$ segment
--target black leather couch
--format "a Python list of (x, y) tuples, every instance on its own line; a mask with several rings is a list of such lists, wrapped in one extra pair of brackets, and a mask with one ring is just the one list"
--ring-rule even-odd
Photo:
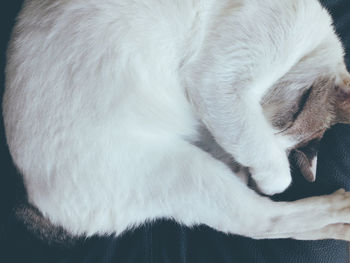
[[(342, 263), (349, 262), (349, 251), (347, 242), (330, 240), (318, 241), (272, 240), (263, 240), (257, 241), (246, 238), (222, 234), (204, 226), (191, 229), (179, 225), (173, 222), (164, 220), (149, 224), (125, 234), (119, 238), (107, 237), (97, 237), (80, 241), (71, 247), (49, 245), (30, 234), (23, 225), (14, 218), (11, 212), (14, 206), (20, 199), (23, 194), (23, 188), (20, 178), (11, 161), (5, 141), (3, 125), (1, 122), (0, 129), (0, 250), (0, 262), (36, 262), (83, 262), (158, 263), (279, 263), (314, 263)], [(277, 200), (293, 200), (308, 196), (327, 194), (341, 187), (346, 187), (350, 191), (350, 178), (348, 174), (350, 170), (350, 126), (339, 125), (328, 131), (321, 144), (318, 167), (317, 180), (314, 184), (308, 183), (299, 175), (295, 173), (293, 186), (285, 193), (273, 198)], [(350, 0), (323, 0), (322, 2), (334, 17), (337, 30), (350, 55)], [(2, 33), (1, 50), (1, 90), (4, 84), (5, 49), (14, 20), (22, 1), (12, 0), (3, 0), (5, 15), (5, 29)], [(347, 56), (347, 62), (350, 67), (350, 56)]]

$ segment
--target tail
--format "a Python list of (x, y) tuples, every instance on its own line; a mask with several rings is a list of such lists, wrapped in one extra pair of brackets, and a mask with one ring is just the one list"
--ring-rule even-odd
[(50, 246), (65, 248), (69, 248), (75, 246), (80, 240), (81, 242), (82, 237), (73, 236), (63, 229), (62, 227), (53, 225), (50, 221), (43, 216), (38, 209), (31, 205), (27, 203), (22, 203), (15, 208), (13, 212), (16, 220), (23, 224), (28, 231), (37, 238)]

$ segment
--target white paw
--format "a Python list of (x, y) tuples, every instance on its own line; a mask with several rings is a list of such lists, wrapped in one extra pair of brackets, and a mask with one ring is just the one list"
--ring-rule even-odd
[(268, 195), (272, 195), (284, 192), (290, 185), (292, 181), (289, 165), (287, 158), (278, 157), (275, 161), (265, 168), (261, 168), (258, 170), (251, 169), (252, 176), (257, 186), (258, 190), (264, 194)]
[(290, 173), (259, 173), (261, 174), (256, 174), (255, 181), (256, 184), (259, 191), (264, 194), (269, 195), (273, 195), (284, 192), (290, 185), (292, 181), (292, 179)]
[(287, 155), (286, 150), (288, 138), (278, 137), (271, 141), (261, 142), (266, 147), (263, 147), (255, 153), (253, 148), (252, 150), (251, 159), (248, 163), (250, 164), (249, 169), (251, 175), (254, 180), (259, 191), (267, 195), (273, 195), (285, 191), (292, 182), (290, 171), (289, 161)]
[(346, 214), (346, 217), (347, 221), (343, 223), (350, 223), (350, 192), (346, 192), (345, 189), (339, 189), (339, 190), (325, 197), (326, 198), (328, 202), (327, 202), (330, 207), (331, 211), (329, 213), (337, 216), (338, 213), (342, 215)]

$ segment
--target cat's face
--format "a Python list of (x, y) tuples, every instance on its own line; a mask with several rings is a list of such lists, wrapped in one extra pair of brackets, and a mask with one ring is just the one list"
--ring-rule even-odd
[(343, 56), (343, 50), (339, 41), (334, 34), (334, 39), (331, 41), (327, 40), (322, 46), (317, 48), (307, 55), (301, 60), (277, 83), (270, 93), (266, 95), (262, 103), (265, 113), (273, 125), (278, 130), (277, 135), (289, 138), (294, 143), (288, 150), (291, 159), (299, 167), (301, 172), (308, 181), (315, 181), (315, 173), (313, 161), (317, 154), (319, 143), (327, 129), (338, 123), (350, 123), (350, 75), (346, 69)]

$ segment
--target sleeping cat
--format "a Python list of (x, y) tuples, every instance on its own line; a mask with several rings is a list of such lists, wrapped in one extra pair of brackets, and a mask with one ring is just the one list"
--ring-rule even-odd
[(291, 203), (274, 202), (250, 189), (238, 175), (250, 175), (260, 193), (271, 195), (284, 191), (291, 183), (288, 154), (297, 159), (305, 177), (314, 180), (311, 164), (316, 152), (314, 145), (332, 124), (350, 122), (350, 76), (345, 67), (342, 46), (333, 29), (330, 16), (316, 0), (88, 0), (27, 0), (19, 16), (9, 49), (3, 111), (7, 140), (12, 157), (23, 177), (29, 202), (52, 224), (60, 227), (72, 235), (119, 234), (130, 228), (158, 218), (170, 218), (188, 226), (204, 224), (220, 231), (256, 238), (335, 239), (350, 240), (350, 194), (341, 189), (332, 195), (305, 199)]

